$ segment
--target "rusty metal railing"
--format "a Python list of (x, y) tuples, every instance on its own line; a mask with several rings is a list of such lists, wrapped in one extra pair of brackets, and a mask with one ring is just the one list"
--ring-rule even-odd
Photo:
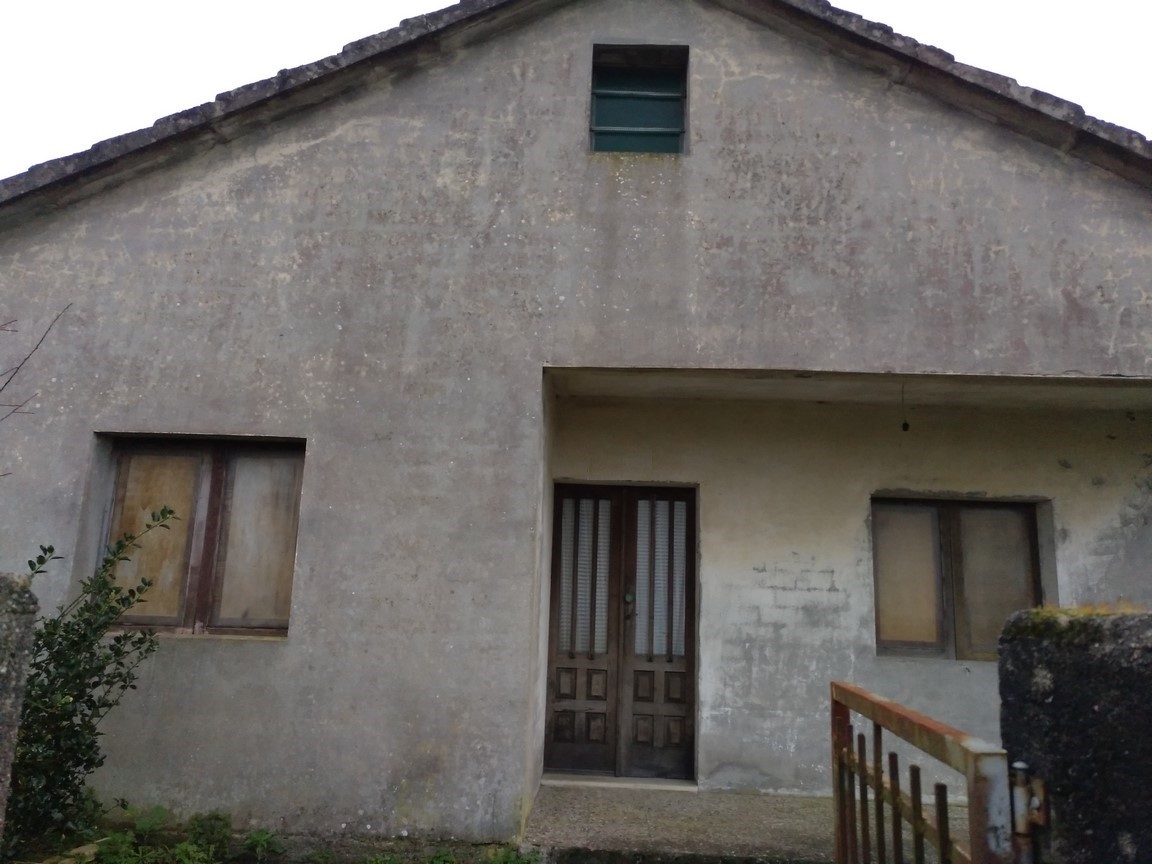
[[(1027, 858), (1014, 850), (1009, 774), (1006, 751), (844, 681), (831, 683), (831, 710), (836, 864), (924, 864), (926, 842), (936, 848), (939, 864), (1016, 864)], [(910, 763), (907, 792), (902, 785), (898, 753), (884, 750), (884, 732), (890, 733), (965, 776), (968, 805), (968, 836), (962, 839), (951, 836), (946, 783), (934, 783), (932, 806), (926, 812), (922, 802), (920, 766)], [(871, 742), (865, 732), (855, 732), (850, 715), (854, 712), (872, 723)], [(905, 850), (906, 835), (910, 835), (910, 850)]]

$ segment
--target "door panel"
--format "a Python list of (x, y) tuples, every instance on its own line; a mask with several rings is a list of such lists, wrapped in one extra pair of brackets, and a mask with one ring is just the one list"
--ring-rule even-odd
[(621, 730), (619, 761), (622, 775), (691, 778), (693, 773), (695, 702), (694, 695), (695, 672), (691, 648), (695, 643), (694, 622), (695, 566), (694, 491), (650, 488), (632, 490), (626, 541), (624, 615), (624, 647), (621, 663), (624, 691), (620, 706)]
[(557, 484), (555, 496), (552, 591), (545, 768), (551, 770), (685, 778), (693, 777), (695, 698), (695, 490), (648, 487), (581, 486)]
[(618, 616), (609, 613), (618, 607), (618, 580), (611, 575), (619, 572), (619, 492), (611, 489), (557, 487), (554, 520), (553, 565), (548, 712), (545, 766), (557, 770), (611, 773), (615, 766), (617, 711), (617, 669), (613, 659), (618, 653)]

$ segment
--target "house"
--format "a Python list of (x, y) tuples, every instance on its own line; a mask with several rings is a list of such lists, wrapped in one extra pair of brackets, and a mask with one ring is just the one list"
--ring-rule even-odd
[(5, 426), (8, 511), (0, 526), (8, 570), (33, 543), (53, 541), (69, 563), (38, 588), (50, 608), (91, 568), (105, 539), (165, 503), (184, 520), (133, 563), (158, 581), (139, 621), (162, 630), (163, 646), (107, 729), (102, 794), (320, 831), (439, 833), (476, 839), (514, 836), (545, 771), (673, 778), (705, 788), (828, 791), (827, 682), (847, 678), (988, 738), (997, 738), (996, 635), (1008, 612), (1023, 605), (1151, 600), (1152, 500), (1152, 143), (817, 0), (469, 0), (137, 131), (0, 183), (0, 267), (10, 311), (30, 333), (72, 303), (35, 358), (36, 415)]

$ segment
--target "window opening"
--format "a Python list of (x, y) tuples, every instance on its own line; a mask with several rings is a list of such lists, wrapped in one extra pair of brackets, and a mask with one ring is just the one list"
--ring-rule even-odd
[(113, 542), (125, 533), (139, 534), (151, 511), (165, 505), (174, 508), (179, 518), (165, 532), (156, 532), (117, 568), (117, 582), (130, 587), (146, 576), (154, 583), (124, 622), (179, 632), (223, 632), (283, 634), (288, 629), (304, 452), (302, 444), (144, 439), (125, 439), (115, 444), (116, 476), (108, 541)]
[(873, 499), (872, 522), (877, 644), (879, 653), (933, 654), (961, 659), (995, 659), (998, 636), (1009, 614), (1041, 603), (1035, 505), (1026, 504), (953, 501)]
[(591, 113), (591, 147), (597, 152), (683, 153), (686, 126), (687, 72), (688, 50), (686, 46), (619, 46), (599, 45), (594, 47)]

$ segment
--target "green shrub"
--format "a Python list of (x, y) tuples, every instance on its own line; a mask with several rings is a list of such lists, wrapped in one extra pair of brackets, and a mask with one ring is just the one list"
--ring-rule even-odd
[(248, 832), (243, 841), (243, 847), (255, 860), (259, 864), (266, 864), (269, 856), (283, 854), (285, 848), (279, 837), (274, 833), (266, 829), (260, 828)]
[(190, 840), (186, 840), (178, 843), (168, 851), (168, 860), (173, 864), (211, 864), (219, 859), (209, 850)]
[[(94, 575), (81, 583), (79, 595), (54, 616), (40, 619), (35, 635), (11, 776), (11, 786), (0, 858), (8, 859), (31, 843), (52, 843), (91, 832), (97, 814), (84, 780), (105, 761), (99, 745), (99, 723), (135, 683), (138, 665), (157, 649), (156, 636), (149, 631), (122, 631), (109, 635), (122, 616), (141, 601), (151, 582), (143, 578), (135, 588), (123, 588), (114, 582), (115, 569), (144, 536), (178, 517), (166, 506), (154, 514), (138, 536), (128, 534), (108, 548)], [(31, 577), (40, 575), (55, 557), (52, 546), (41, 546), (39, 555), (28, 562)]]
[(118, 831), (111, 834), (101, 843), (97, 846), (94, 858), (95, 864), (137, 864), (141, 858), (134, 833), (130, 831)]
[(215, 858), (204, 848), (188, 840), (181, 841), (170, 847), (155, 843), (148, 843), (131, 831), (113, 833), (101, 843), (97, 847), (94, 859), (95, 864), (214, 864), (221, 859)]
[(170, 827), (173, 820), (173, 812), (162, 806), (156, 805), (144, 810), (137, 810), (133, 808), (124, 808), (133, 825), (138, 844), (143, 845), (156, 845), (160, 834)]
[(185, 824), (188, 841), (207, 851), (214, 860), (221, 860), (227, 856), (232, 837), (230, 816), (222, 813), (196, 814), (189, 818)]
[(510, 846), (500, 846), (488, 851), (486, 864), (539, 864), (539, 855), (534, 851), (523, 853), (517, 848)]
[[(95, 864), (215, 864), (253, 860), (264, 864), (270, 856), (282, 854), (286, 850), (279, 837), (267, 829), (256, 829), (248, 833), (243, 840), (243, 851), (239, 857), (230, 857), (228, 848), (232, 839), (229, 816), (217, 813), (193, 816), (182, 826), (170, 826), (171, 813), (160, 806), (141, 812), (127, 810), (133, 828), (112, 833), (96, 847)], [(330, 862), (337, 860), (330, 853), (326, 853)]]

